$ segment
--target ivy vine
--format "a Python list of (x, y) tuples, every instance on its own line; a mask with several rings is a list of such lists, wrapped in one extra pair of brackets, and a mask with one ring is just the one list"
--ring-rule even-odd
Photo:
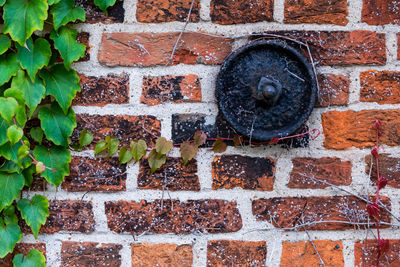
[[(0, 259), (13, 252), (16, 244), (23, 237), (20, 225), (24, 222), (29, 227), (36, 239), (42, 225), (44, 225), (49, 214), (49, 202), (45, 196), (35, 195), (30, 199), (20, 198), (23, 188), (31, 186), (35, 175), (41, 176), (49, 183), (57, 187), (69, 173), (69, 166), (71, 155), (68, 149), (71, 143), (70, 137), (77, 124), (71, 102), (80, 89), (78, 74), (71, 68), (71, 64), (84, 56), (86, 46), (77, 42), (78, 32), (70, 24), (85, 20), (85, 11), (72, 0), (0, 0), (0, 14), (3, 19), (3, 27), (0, 27)], [(26, 256), (18, 254), (13, 257), (13, 266), (45, 266), (45, 258), (40, 251), (33, 249)], [(103, 12), (107, 13), (107, 8), (115, 4), (116, 0), (93, 0)], [(80, 136), (78, 148), (89, 144), (93, 138), (90, 133), (84, 132)], [(30, 127), (35, 121), (40, 122), (40, 127)]]

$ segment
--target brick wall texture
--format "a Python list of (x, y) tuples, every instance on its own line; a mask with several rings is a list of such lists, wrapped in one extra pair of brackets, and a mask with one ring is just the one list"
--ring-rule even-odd
[[(179, 148), (175, 146), (163, 168), (152, 175), (145, 159), (136, 164), (118, 165), (118, 159), (94, 158), (93, 147), (81, 152), (73, 152), (70, 174), (57, 190), (41, 180), (35, 181), (34, 191), (42, 191), (50, 200), (50, 217), (35, 241), (28, 226), (21, 225), (26, 235), (16, 249), (16, 253), (27, 253), (31, 247), (45, 252), (48, 266), (161, 266), (165, 267), (188, 266), (322, 266), (321, 259), (325, 266), (369, 266), (375, 264), (377, 250), (374, 235), (376, 230), (366, 212), (366, 203), (350, 193), (365, 197), (375, 191), (376, 169), (369, 152), (375, 141), (374, 120), (379, 119), (383, 125), (381, 141), (384, 152), (381, 158), (381, 174), (390, 181), (381, 194), (381, 200), (394, 215), (400, 218), (400, 61), (400, 0), (192, 0), (168, 0), (119, 0), (106, 15), (94, 7), (93, 0), (77, 1), (87, 12), (87, 22), (73, 26), (80, 32), (80, 42), (87, 46), (86, 57), (72, 66), (80, 74), (82, 91), (73, 102), (79, 124), (71, 139), (76, 139), (83, 128), (93, 132), (96, 141), (108, 135), (118, 136), (123, 146), (140, 137), (152, 147), (157, 137), (163, 136), (178, 143), (190, 138), (199, 128), (212, 137), (232, 137), (233, 132), (218, 112), (215, 96), (215, 81), (221, 64), (230, 53), (253, 39), (247, 34), (267, 32), (271, 35), (295, 39), (308, 44), (316, 68), (320, 89), (317, 103), (305, 127), (320, 130), (321, 134), (317, 139), (292, 140), (285, 145), (272, 145), (255, 148), (228, 146), (227, 151), (217, 154), (209, 149), (209, 143), (199, 149), (197, 157), (185, 166), (179, 156)], [(390, 249), (381, 262), (381, 266), (400, 266), (400, 232), (386, 225), (400, 223), (385, 211), (382, 215), (381, 235), (390, 241)], [(190, 20), (174, 50), (174, 46), (192, 4)], [(12, 266), (10, 255), (0, 261), (0, 266)], [(308, 55), (306, 48), (293, 46), (303, 54)]]

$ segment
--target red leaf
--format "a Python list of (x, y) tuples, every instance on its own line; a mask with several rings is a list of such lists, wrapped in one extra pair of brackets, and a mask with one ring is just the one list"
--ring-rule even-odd
[(379, 156), (378, 149), (379, 148), (375, 147), (371, 150), (371, 153), (375, 158)]
[(270, 144), (276, 144), (280, 141), (278, 137), (274, 137), (270, 139)]
[(378, 205), (379, 204), (373, 203), (375, 204), (368, 204), (367, 207), (367, 211), (370, 216), (376, 218), (378, 218), (380, 213), (380, 209)]
[(380, 239), (378, 242), (379, 247), (381, 252), (384, 253), (386, 253), (388, 250), (389, 252), (390, 244), (389, 240), (385, 239)]
[(380, 177), (379, 176), (377, 183), (378, 189), (382, 189), (387, 185), (388, 181), (386, 178)]

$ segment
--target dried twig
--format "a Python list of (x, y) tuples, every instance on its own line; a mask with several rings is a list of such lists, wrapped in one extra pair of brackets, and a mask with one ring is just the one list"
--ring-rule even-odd
[[(312, 240), (310, 235), (306, 228), (304, 226), (304, 231), (305, 231), (308, 237), (309, 241), (313, 247), (314, 250), (319, 258), (320, 261), (323, 266), (325, 267), (325, 264), (316, 247), (313, 241)], [(304, 219), (303, 222), (304, 224)]]

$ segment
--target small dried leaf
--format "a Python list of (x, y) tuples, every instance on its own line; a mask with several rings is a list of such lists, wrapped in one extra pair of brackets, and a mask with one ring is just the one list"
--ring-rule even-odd
[(135, 162), (137, 162), (146, 154), (147, 146), (145, 141), (144, 140), (140, 140), (138, 141), (131, 141), (131, 151), (132, 155), (135, 160)]
[(243, 144), (243, 138), (241, 136), (237, 135), (236, 134), (233, 138), (234, 146), (237, 147), (242, 146)]
[(205, 144), (205, 143), (207, 139), (207, 135), (203, 132), (199, 130), (200, 131), (196, 131), (194, 135), (194, 145), (196, 146), (200, 146), (204, 144)]
[(39, 161), (39, 162), (36, 163), (36, 173), (39, 174), (40, 174), (45, 171), (46, 167), (45, 167), (44, 163)]
[(227, 145), (224, 141), (224, 140), (220, 138), (216, 138), (218, 139), (214, 142), (212, 149), (213, 151), (217, 153), (221, 153), (225, 151), (226, 151), (227, 147)]
[(198, 146), (188, 141), (184, 141), (181, 145), (180, 148), (181, 156), (184, 162), (184, 166), (185, 165), (197, 155), (198, 150)]
[(173, 145), (172, 141), (168, 141), (166, 138), (162, 137), (161, 137), (156, 140), (156, 148), (155, 146), (156, 152), (160, 155), (165, 155), (169, 152)]
[(148, 158), (148, 162), (151, 169), (151, 173), (154, 173), (157, 169), (161, 168), (164, 163), (165, 165), (166, 159), (166, 155), (164, 154), (159, 155), (155, 148), (149, 154)]

